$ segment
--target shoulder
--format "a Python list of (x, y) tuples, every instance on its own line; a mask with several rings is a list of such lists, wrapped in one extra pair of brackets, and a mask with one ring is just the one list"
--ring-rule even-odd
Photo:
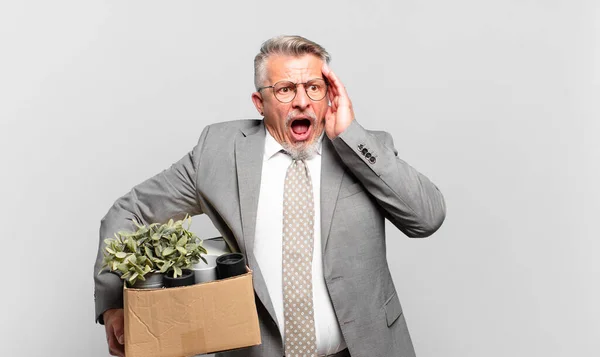
[(239, 135), (240, 133), (244, 133), (258, 129), (262, 124), (262, 119), (243, 119), (241, 120), (237, 120), (215, 123), (207, 126), (204, 130), (209, 135), (218, 135), (220, 136), (225, 135), (229, 136), (234, 135)]
[(201, 134), (195, 149), (195, 154), (198, 155), (205, 151), (224, 150), (228, 148), (233, 148), (237, 137), (246, 136), (259, 130), (262, 126), (262, 120), (256, 119), (246, 119), (244, 120), (237, 120), (222, 122), (211, 124), (205, 127)]

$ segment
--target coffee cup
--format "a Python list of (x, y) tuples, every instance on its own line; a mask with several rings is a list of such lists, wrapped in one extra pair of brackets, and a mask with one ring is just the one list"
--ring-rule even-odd
[(246, 266), (246, 260), (244, 255), (240, 253), (228, 253), (220, 256), (216, 259), (217, 271), (217, 275), (218, 279), (224, 279), (247, 273)]
[(217, 270), (216, 260), (218, 256), (214, 255), (203, 255), (202, 257), (206, 259), (206, 263), (200, 259), (200, 262), (192, 266), (195, 276), (195, 283), (197, 284), (217, 280)]

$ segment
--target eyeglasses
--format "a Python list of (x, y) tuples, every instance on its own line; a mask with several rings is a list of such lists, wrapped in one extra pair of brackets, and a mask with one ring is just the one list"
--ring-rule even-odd
[(259, 93), (262, 89), (272, 88), (275, 98), (282, 103), (289, 103), (294, 99), (297, 93), (297, 86), (302, 84), (306, 93), (309, 98), (314, 101), (320, 101), (327, 95), (327, 83), (324, 79), (316, 78), (303, 83), (294, 83), (290, 81), (280, 81), (271, 86), (267, 86), (258, 88)]

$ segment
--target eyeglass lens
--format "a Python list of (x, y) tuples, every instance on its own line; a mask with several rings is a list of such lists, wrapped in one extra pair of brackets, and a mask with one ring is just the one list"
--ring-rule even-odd
[[(282, 81), (275, 84), (273, 88), (274, 93), (276, 98), (280, 101), (285, 103), (291, 101), (295, 98), (297, 89), (297, 84), (287, 81)], [(303, 85), (305, 91), (309, 98), (315, 101), (318, 101), (324, 98), (326, 94), (327, 88), (325, 81), (321, 79), (315, 79), (309, 81)]]

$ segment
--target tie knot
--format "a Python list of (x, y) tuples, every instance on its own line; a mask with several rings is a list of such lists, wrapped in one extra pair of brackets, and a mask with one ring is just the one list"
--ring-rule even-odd
[(293, 159), (287, 170), (286, 175), (286, 180), (289, 178), (293, 178), (293, 182), (294, 181), (298, 180), (303, 182), (303, 184), (310, 184), (311, 177), (308, 166), (304, 160), (300, 159)]
[(297, 171), (300, 172), (306, 172), (306, 175), (308, 175), (308, 168), (305, 161), (300, 159), (293, 159), (291, 165), (290, 164), (290, 169), (293, 168)]

